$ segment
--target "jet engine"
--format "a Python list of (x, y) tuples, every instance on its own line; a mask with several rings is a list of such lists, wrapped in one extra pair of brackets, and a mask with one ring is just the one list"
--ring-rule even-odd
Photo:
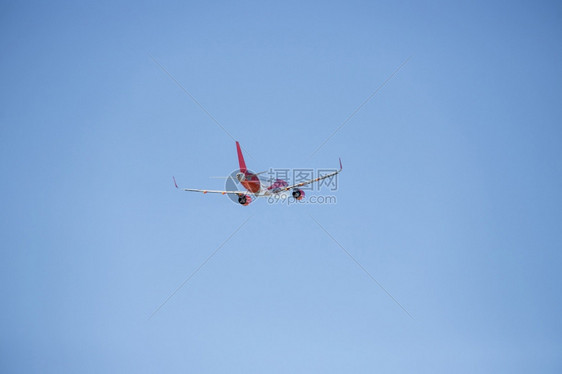
[(252, 200), (251, 196), (246, 195), (242, 195), (238, 197), (238, 201), (241, 205), (246, 206), (250, 204)]
[(293, 188), (292, 194), (293, 198), (294, 198), (297, 200), (301, 200), (304, 198), (305, 194), (305, 193), (303, 190), (296, 188), (294, 190)]

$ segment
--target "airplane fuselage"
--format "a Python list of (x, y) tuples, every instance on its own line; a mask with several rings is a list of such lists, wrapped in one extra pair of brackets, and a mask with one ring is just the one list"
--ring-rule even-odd
[(261, 189), (261, 184), (259, 179), (257, 175), (246, 171), (241, 179), (240, 182), (244, 188), (248, 191), (253, 194), (257, 194)]

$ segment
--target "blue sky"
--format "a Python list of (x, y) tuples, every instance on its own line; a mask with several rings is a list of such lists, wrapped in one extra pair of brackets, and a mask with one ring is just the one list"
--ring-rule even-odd
[[(562, 273), (562, 139), (561, 6), (555, 2), (328, 2), (151, 3), (100, 1), (88, 4), (3, 2), (0, 6), (1, 85), (0, 144), (2, 185), (0, 287), (3, 301), (0, 316), (0, 371), (8, 373), (123, 372), (339, 373), (406, 372), (559, 372), (562, 367)], [(337, 204), (270, 205), (259, 200), (244, 208), (221, 196), (184, 193), (173, 189), (172, 174), (184, 187), (221, 189), (222, 181), (207, 177), (228, 174), (237, 167), (235, 142), (160, 69), (151, 54), (244, 146), (249, 168), (331, 168), (341, 156), (345, 168), (338, 181)], [(409, 57), (407, 64), (314, 155), (310, 154)], [(150, 319), (152, 312), (247, 219), (247, 223)], [(314, 222), (313, 218), (404, 306), (411, 318)]]

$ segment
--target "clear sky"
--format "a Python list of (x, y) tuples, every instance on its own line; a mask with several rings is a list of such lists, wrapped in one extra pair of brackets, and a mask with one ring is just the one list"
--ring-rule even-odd
[[(562, 6), (556, 1), (306, 2), (115, 2), (1, 2), (0, 7), (0, 153), (1, 157), (0, 366), (1, 373), (157, 373), (304, 373), (443, 372), (466, 373), (560, 372), (562, 368)], [(247, 151), (247, 165), (258, 172), (270, 168), (335, 168), (339, 156), (343, 162), (335, 204), (269, 205), (263, 200), (242, 208), (223, 196), (181, 192), (173, 189), (172, 174), (184, 187), (222, 189), (224, 182), (208, 176), (227, 175), (237, 167), (235, 142), (151, 59), (163, 65)], [(403, 68), (314, 155), (310, 154), (410, 56)], [(150, 314), (249, 218), (246, 224), (150, 319)], [(414, 318), (409, 317), (314, 220), (318, 223), (376, 279)]]

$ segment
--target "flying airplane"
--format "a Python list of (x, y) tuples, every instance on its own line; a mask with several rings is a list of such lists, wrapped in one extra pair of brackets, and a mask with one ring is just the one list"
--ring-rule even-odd
[[(342, 167), (341, 158), (339, 161), (340, 165), (340, 169), (334, 172), (316, 178), (292, 185), (288, 185), (287, 181), (280, 179), (275, 179), (271, 184), (266, 184), (259, 179), (259, 175), (266, 172), (254, 173), (247, 169), (245, 161), (238, 141), (236, 141), (236, 145), (239, 164), (239, 170), (236, 174), (236, 178), (246, 190), (234, 191), (208, 190), (183, 188), (181, 190), (185, 191), (206, 193), (213, 193), (225, 195), (236, 195), (238, 198), (238, 203), (244, 206), (249, 205), (252, 201), (252, 197), (272, 197), (286, 198), (290, 196), (297, 200), (302, 200), (305, 195), (304, 191), (298, 187), (301, 187), (328, 178), (335, 176), (342, 171)], [(175, 177), (173, 178), (175, 187), (178, 188)]]

